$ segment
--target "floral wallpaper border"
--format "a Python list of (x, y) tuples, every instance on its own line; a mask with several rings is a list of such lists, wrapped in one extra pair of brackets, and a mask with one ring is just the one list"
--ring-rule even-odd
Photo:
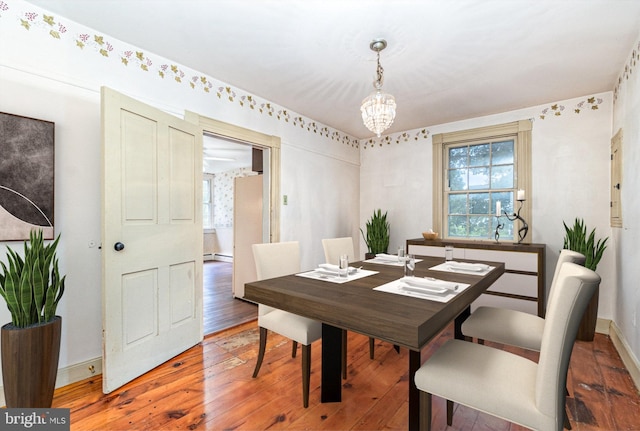
[[(206, 76), (177, 65), (154, 60), (142, 51), (131, 50), (130, 46), (118, 48), (119, 41), (113, 42), (101, 35), (81, 32), (72, 35), (69, 29), (73, 24), (66, 25), (53, 16), (38, 12), (35, 7), (25, 12), (16, 12), (15, 21), (27, 31), (41, 31), (56, 39), (74, 44), (79, 49), (97, 54), (105, 58), (118, 58), (123, 66), (146, 73), (151, 73), (159, 79), (169, 79), (180, 85), (187, 86), (191, 89), (214, 95), (219, 101), (237, 104), (240, 108), (249, 109), (261, 115), (266, 115), (276, 120), (352, 147), (365, 149), (411, 141), (427, 140), (431, 133), (427, 128), (359, 140), (342, 132), (289, 111), (284, 108), (230, 86)], [(578, 114), (599, 109), (603, 99), (592, 96), (581, 101), (569, 109), (564, 105), (556, 103), (542, 109), (535, 119), (546, 120), (562, 116), (569, 113)], [(640, 57), (640, 42), (638, 42), (614, 90), (614, 105), (617, 98), (620, 87), (631, 75)], [(0, 19), (5, 18), (6, 13), (12, 9), (8, 1), (0, 0)]]
[(636, 66), (638, 61), (640, 61), (640, 41), (638, 41), (636, 47), (632, 52), (630, 57), (627, 62), (623, 71), (618, 78), (618, 81), (614, 89), (614, 105), (617, 100), (620, 90), (620, 89), (624, 82), (629, 80)]

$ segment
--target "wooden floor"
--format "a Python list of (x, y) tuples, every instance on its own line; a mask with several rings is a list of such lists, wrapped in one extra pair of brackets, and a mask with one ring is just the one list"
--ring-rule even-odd
[(237, 325), (257, 319), (257, 305), (233, 297), (232, 290), (232, 263), (219, 261), (206, 261), (203, 266), (203, 276), (204, 280), (203, 297), (203, 328), (205, 336)]
[[(368, 359), (368, 337), (349, 332), (348, 377), (343, 384), (343, 402), (320, 404), (320, 368), (321, 342), (315, 342), (312, 348), (311, 391), (309, 409), (302, 408), (300, 358), (291, 359), (291, 344), (280, 336), (270, 333), (264, 362), (258, 378), (252, 378), (257, 350), (258, 333), (255, 321), (204, 338), (204, 342), (109, 395), (102, 395), (100, 376), (56, 390), (53, 407), (71, 408), (71, 430), (147, 431), (168, 430), (251, 430), (281, 429), (296, 430), (406, 430), (408, 422), (407, 398), (408, 384), (408, 352), (402, 348), (398, 354), (389, 343), (377, 342), (375, 360)], [(571, 424), (575, 431), (605, 431), (640, 430), (640, 397), (611, 342), (607, 336), (597, 334), (594, 342), (577, 342), (573, 352), (568, 381), (569, 397), (567, 402)], [(514, 431), (523, 428), (456, 404), (453, 427), (445, 427), (444, 400), (434, 397), (433, 430)], [(448, 328), (422, 351), (423, 360), (452, 335), (452, 329)], [(515, 353), (526, 354), (523, 350), (509, 349)]]

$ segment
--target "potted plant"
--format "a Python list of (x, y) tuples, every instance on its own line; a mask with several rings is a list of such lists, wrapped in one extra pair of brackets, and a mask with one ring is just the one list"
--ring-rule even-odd
[(376, 254), (381, 253), (386, 253), (389, 245), (390, 227), (389, 223), (387, 220), (387, 211), (383, 215), (379, 209), (374, 212), (370, 220), (366, 224), (366, 236), (362, 229), (360, 230), (368, 249), (368, 253), (366, 253), (365, 258), (368, 259), (375, 257)]
[[(563, 248), (579, 252), (585, 256), (585, 267), (595, 271), (600, 260), (605, 250), (608, 238), (595, 240), (595, 227), (587, 236), (587, 227), (582, 219), (576, 218), (572, 227), (563, 222), (565, 230), (564, 244)], [(593, 341), (597, 319), (597, 314), (599, 295), (599, 289), (597, 289), (592, 298), (582, 319), (576, 339), (584, 341)]]
[(64, 292), (66, 276), (60, 278), (56, 249), (60, 236), (52, 243), (45, 246), (41, 230), (31, 232), (29, 240), (24, 242), (24, 258), (9, 247), (7, 254), (7, 264), (0, 262), (2, 269), (0, 276), (0, 294), (5, 300), (13, 321), (1, 327), (2, 374), (6, 406), (18, 408), (51, 408), (57, 373), (60, 347), (61, 327), (61, 317), (56, 315), (56, 308)]

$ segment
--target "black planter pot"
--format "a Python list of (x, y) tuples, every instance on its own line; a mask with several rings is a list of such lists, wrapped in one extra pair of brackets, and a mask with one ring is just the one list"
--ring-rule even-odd
[(5, 324), (1, 329), (1, 344), (2, 374), (6, 405), (9, 408), (51, 408), (57, 373), (60, 348), (62, 317), (56, 316), (49, 322), (19, 329), (12, 324)]

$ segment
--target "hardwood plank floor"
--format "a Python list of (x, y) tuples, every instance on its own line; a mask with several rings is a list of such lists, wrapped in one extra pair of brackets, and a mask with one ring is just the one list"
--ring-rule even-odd
[[(370, 360), (368, 354), (368, 337), (349, 331), (348, 364), (348, 377), (343, 384), (343, 402), (320, 404), (320, 388), (321, 342), (313, 344), (310, 403), (307, 409), (302, 407), (300, 355), (291, 359), (291, 342), (270, 332), (264, 362), (258, 378), (252, 379), (257, 351), (258, 333), (256, 322), (249, 322), (207, 337), (202, 343), (110, 394), (101, 394), (101, 377), (97, 376), (56, 390), (53, 406), (71, 408), (71, 429), (76, 431), (123, 430), (272, 430), (407, 430), (408, 354), (405, 348), (397, 353), (390, 344), (377, 341), (375, 360)], [(572, 429), (576, 431), (640, 430), (639, 406), (640, 396), (609, 338), (597, 333), (594, 343), (576, 342), (572, 357), (568, 381), (569, 397), (567, 402)], [(445, 401), (434, 396), (433, 430), (494, 430), (515, 431), (523, 428), (456, 404), (453, 427), (446, 427)], [(422, 359), (426, 360), (436, 348), (453, 335), (450, 326), (422, 351)], [(508, 348), (512, 352), (536, 359), (536, 355), (520, 349)]]
[(203, 326), (204, 334), (207, 335), (244, 323), (257, 319), (257, 305), (249, 302), (234, 298), (232, 292), (232, 263), (219, 261), (206, 261), (203, 266), (203, 321)]

